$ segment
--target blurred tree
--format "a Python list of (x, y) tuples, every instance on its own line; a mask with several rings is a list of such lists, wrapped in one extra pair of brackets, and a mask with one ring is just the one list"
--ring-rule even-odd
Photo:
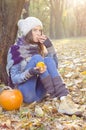
[(86, 3), (81, 6), (77, 6), (79, 7), (75, 8), (75, 14), (77, 26), (77, 36), (86, 36)]
[(70, 8), (66, 9), (68, 8), (64, 9), (62, 19), (64, 29), (64, 33), (65, 37), (73, 37), (77, 35), (77, 31), (76, 20), (74, 13), (74, 9), (72, 8)]
[[(51, 14), (52, 19), (51, 17), (52, 22), (49, 22), (52, 24), (53, 22), (54, 26), (54, 33), (55, 37), (53, 38), (62, 38), (64, 35), (64, 33), (62, 21), (62, 17), (64, 6), (64, 0), (50, 0), (51, 8), (52, 11)], [(50, 31), (52, 31), (52, 25), (49, 26), (51, 27)]]
[(15, 40), (17, 32), (17, 27), (16, 25), (19, 18), (21, 14), (22, 9), (25, 1), (23, 0), (0, 0), (0, 64), (1, 74), (2, 82), (3, 80), (5, 84), (7, 84), (7, 80), (6, 65), (7, 53), (9, 46), (15, 42)]
[(29, 12), (30, 0), (25, 0), (24, 7), (23, 8), (21, 17), (24, 18), (28, 17), (29, 16)]
[(49, 32), (50, 38), (54, 39), (55, 35), (54, 26), (54, 22), (55, 24), (53, 17), (53, 10), (52, 12), (53, 8), (51, 3), (50, 10), (50, 25)]
[(85, 12), (86, 8), (86, 1), (84, 0), (82, 0), (82, 4), (78, 3), (80, 2), (76, 0), (68, 1), (70, 0), (65, 0), (65, 7), (63, 11), (62, 22), (63, 20), (64, 33), (66, 37), (75, 37), (80, 36), (78, 37), (82, 36), (86, 36), (86, 16), (85, 18), (86, 14), (86, 10)]

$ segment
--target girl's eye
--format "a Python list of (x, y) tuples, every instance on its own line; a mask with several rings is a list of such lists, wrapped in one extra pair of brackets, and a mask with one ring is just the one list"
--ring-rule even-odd
[(37, 29), (33, 29), (33, 31), (37, 31)]
[(33, 29), (34, 33), (35, 32), (37, 31), (42, 32), (42, 29), (37, 30), (39, 29)]
[(42, 32), (42, 29), (38, 30), (41, 32)]

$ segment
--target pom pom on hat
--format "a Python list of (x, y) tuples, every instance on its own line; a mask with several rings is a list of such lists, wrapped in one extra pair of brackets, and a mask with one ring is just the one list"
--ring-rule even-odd
[(34, 27), (41, 25), (39, 26), (43, 27), (42, 23), (38, 18), (32, 17), (28, 17), (25, 19), (21, 19), (19, 20), (17, 26), (18, 24), (18, 28), (20, 32), (23, 36), (26, 36), (30, 30), (31, 31)]

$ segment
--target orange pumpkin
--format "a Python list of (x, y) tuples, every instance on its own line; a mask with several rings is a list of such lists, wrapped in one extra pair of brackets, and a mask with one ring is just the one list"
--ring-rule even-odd
[(43, 62), (38, 62), (36, 65), (37, 68), (38, 66), (40, 70), (44, 69), (45, 67), (45, 63)]
[(20, 108), (21, 105), (23, 101), (23, 97), (21, 92), (19, 90), (15, 89), (11, 89), (9, 90), (3, 90), (0, 95), (0, 104), (2, 107), (3, 108), (6, 110), (14, 110)]

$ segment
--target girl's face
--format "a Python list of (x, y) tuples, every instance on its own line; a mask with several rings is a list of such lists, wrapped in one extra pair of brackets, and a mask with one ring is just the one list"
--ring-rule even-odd
[(42, 27), (40, 26), (36, 26), (36, 27), (32, 29), (32, 33), (33, 41), (35, 42), (39, 42), (39, 39), (42, 34)]

